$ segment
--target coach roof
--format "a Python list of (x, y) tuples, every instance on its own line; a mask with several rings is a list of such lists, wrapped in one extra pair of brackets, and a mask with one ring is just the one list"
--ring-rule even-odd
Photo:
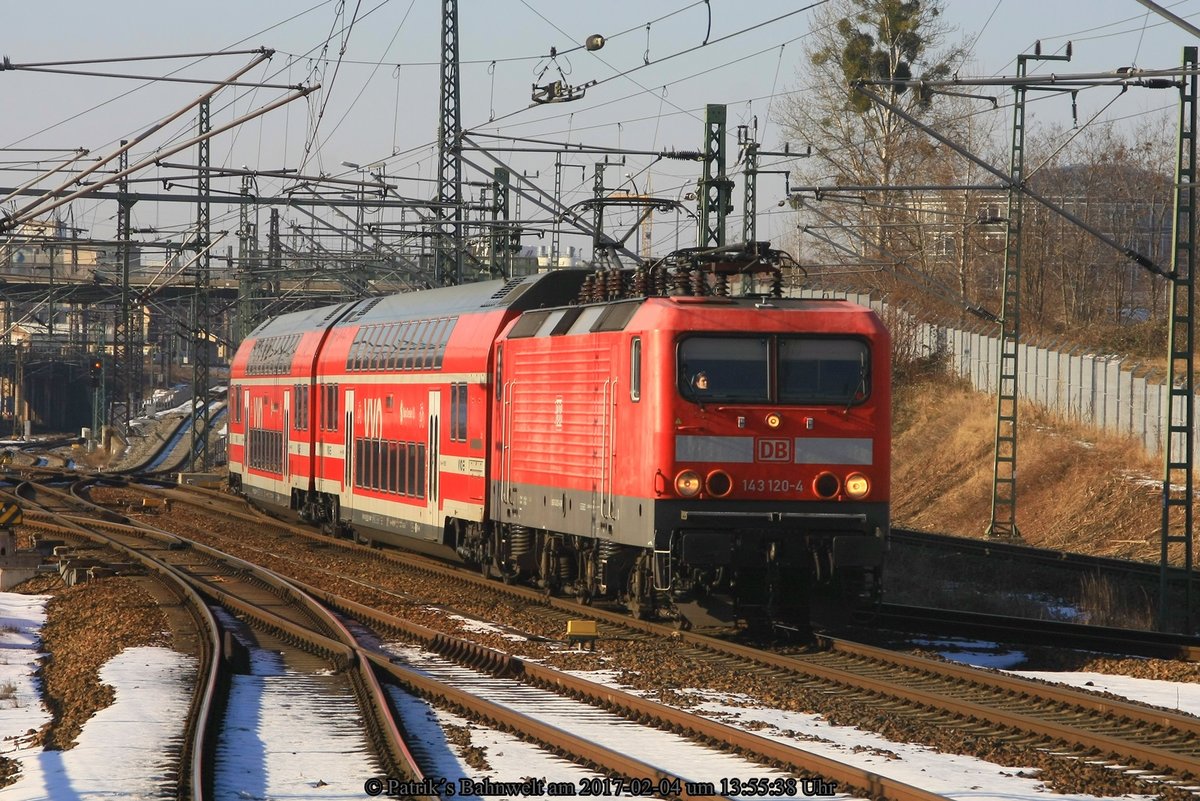
[(261, 325), (253, 332), (252, 337), (274, 336), (322, 328), (331, 325), (356, 325), (445, 316), (496, 309), (508, 309), (516, 311), (569, 304), (575, 300), (588, 270), (564, 269), (506, 280), (497, 280), (369, 298), (350, 303), (291, 313), (275, 317)]

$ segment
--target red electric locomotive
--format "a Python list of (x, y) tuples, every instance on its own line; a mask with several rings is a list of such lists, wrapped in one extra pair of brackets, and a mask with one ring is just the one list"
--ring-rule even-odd
[(890, 347), (888, 333), (872, 310), (841, 301), (779, 298), (777, 267), (766, 270), (766, 293), (729, 297), (762, 285), (762, 255), (717, 259), (682, 256), (672, 270), (590, 273), (572, 270), (373, 299), (274, 318), (244, 341), (231, 368), (230, 481), (251, 497), (297, 510), (303, 518), (374, 541), (447, 549), (507, 580), (533, 580), (554, 591), (624, 601), (639, 612), (667, 605), (691, 621), (768, 618), (803, 621), (811, 592), (826, 587), (841, 597), (875, 594), (888, 523), (890, 423)]

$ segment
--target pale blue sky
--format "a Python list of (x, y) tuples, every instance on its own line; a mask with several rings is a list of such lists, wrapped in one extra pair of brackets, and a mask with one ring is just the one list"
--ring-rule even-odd
[[(794, 87), (812, 14), (804, 11), (677, 58), (659, 60), (692, 47), (805, 7), (781, 0), (711, 0), (711, 32), (705, 4), (688, 0), (583, 2), (573, 0), (461, 0), (460, 5), (464, 126), (514, 135), (646, 149), (700, 147), (704, 103), (727, 103), (730, 127), (757, 117), (764, 146), (778, 148), (783, 136), (770, 118), (780, 94)], [(6, 0), (0, 51), (14, 63), (201, 51), (266, 46), (278, 51), (267, 68), (257, 68), (250, 77), (286, 83), (305, 81), (317, 66), (326, 90), (221, 137), (212, 144), (213, 163), (267, 169), (301, 164), (311, 117), (325, 109), (304, 170), (346, 173), (340, 162), (374, 163), (386, 158), (388, 174), (427, 179), (434, 176), (440, 3), (435, 0), (362, 0), (352, 32), (333, 38), (321, 63), (321, 43), (354, 13), (357, 1), (209, 0), (202, 4), (157, 0), (33, 2)], [(1058, 51), (1068, 38), (1074, 40), (1075, 59), (1052, 67), (1058, 73), (1110, 70), (1122, 65), (1176, 66), (1189, 36), (1132, 0), (946, 0), (946, 19), (974, 46), (964, 74), (1013, 74), (1013, 58), (1040, 37), (1046, 51)], [(134, 135), (199, 93), (198, 86), (0, 71), (0, 146), (80, 147), (108, 153), (120, 138)], [(581, 102), (529, 108), (531, 86), (551, 45), (565, 51), (593, 32), (614, 37), (595, 55), (580, 51), (558, 59), (571, 83), (600, 80)], [(626, 166), (611, 168), (617, 182), (628, 171), (643, 192), (648, 169), (658, 194), (676, 194), (695, 178), (695, 164), (630, 158)], [(280, 95), (276, 90), (226, 90), (213, 108), (214, 125)], [(1130, 92), (1112, 105), (1105, 116), (1136, 116), (1175, 102), (1166, 92)], [(78, 203), (75, 219), (102, 236), (111, 228), (111, 204)], [(213, 78), (225, 76), (246, 62), (245, 55), (207, 59), (180, 74)], [(590, 196), (592, 155), (569, 159), (588, 168), (563, 173), (569, 200)], [(552, 187), (553, 157), (520, 156), (513, 163)], [(100, 70), (157, 75), (186, 61), (95, 65)], [(186, 133), (191, 115), (134, 152), (134, 158)], [(162, 225), (174, 213), (138, 205), (135, 226)], [(1112, 90), (1096, 90), (1080, 98), (1081, 118), (1111, 100)], [(1034, 119), (1067, 119), (1068, 102), (1039, 104)], [(763, 177), (761, 207), (783, 195), (783, 180)], [(1200, 22), (1200, 0), (1168, 4), (1174, 12)], [(404, 185), (405, 193), (428, 196), (430, 183)], [(13, 172), (0, 172), (0, 186), (18, 183)], [(336, 57), (344, 41), (346, 54), (334, 78)], [(648, 21), (682, 9), (680, 13), (645, 28)], [(559, 77), (551, 64), (542, 82)], [(187, 151), (172, 160), (190, 161)]]

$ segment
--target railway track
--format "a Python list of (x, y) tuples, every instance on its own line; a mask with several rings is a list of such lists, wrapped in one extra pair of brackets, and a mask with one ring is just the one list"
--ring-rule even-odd
[[(347, 678), (346, 699), (356, 699), (379, 762), (377, 770), (419, 781), (422, 774), (411, 758), (373, 668), (358, 657), (357, 641), (334, 615), (284, 580), (254, 566), (150, 526), (115, 521), (123, 516), (97, 509), (61, 491), (26, 484), (19, 488), (26, 507), (26, 523), (63, 538), (93, 542), (134, 560), (182, 592), (218, 603), (235, 615), (252, 621), (283, 661), (299, 671), (315, 675), (327, 673), (330, 666)], [(216, 772), (213, 709), (224, 707), (224, 699), (216, 699), (217, 691), (227, 692), (232, 682), (227, 668), (233, 660), (228, 639), (217, 639), (203, 688), (203, 713), (187, 723), (188, 741), (198, 743), (194, 753), (203, 757), (203, 767), (193, 764), (189, 775), (212, 777), (186, 788), (193, 799), (211, 799), (222, 780)], [(320, 691), (337, 693), (322, 679)]]
[[(1055, 549), (1041, 548), (1027, 544), (933, 533), (893, 527), (888, 535), (891, 543), (907, 547), (919, 546), (963, 553), (981, 560), (1001, 559), (1016, 561), (1023, 564), (1033, 564), (1070, 569), (1078, 573), (1086, 573), (1128, 576), (1149, 581), (1159, 581), (1160, 565), (1152, 563), (1113, 557), (1096, 556)], [(1171, 567), (1167, 570), (1171, 580), (1181, 580), (1186, 574), (1182, 568)]]
[[(833, 695), (853, 695), (865, 704), (887, 709), (887, 713), (910, 718), (952, 739), (965, 733), (1037, 752), (1054, 761), (1079, 764), (1089, 761), (1104, 764), (1106, 772), (1150, 770), (1163, 776), (1151, 786), (1191, 787), (1200, 764), (1200, 722), (1195, 718), (1090, 694), (894, 653), (835, 639), (826, 639), (819, 653), (773, 653), (612, 613), (545, 596), (537, 591), (487, 582), (486, 592), (513, 596), (557, 621), (584, 616), (600, 621), (603, 638), (642, 636), (686, 652), (686, 658), (714, 661), (726, 670), (765, 674), (770, 680)], [(473, 583), (478, 577), (416, 556), (379, 552), (346, 543), (337, 544), (366, 558), (437, 575), (440, 580)], [(217, 493), (173, 489), (165, 493), (181, 500), (191, 495), (200, 506), (264, 526), (262, 516), (233, 508), (239, 503)], [(333, 541), (277, 521), (268, 524), (292, 537), (312, 537), (333, 548)]]
[(879, 608), (860, 615), (860, 625), (908, 632), (993, 638), (1003, 643), (1050, 646), (1094, 651), (1125, 656), (1137, 656), (1193, 662), (1200, 661), (1200, 637), (1177, 634), (1108, 627), (961, 611), (891, 604), (882, 604)]
[[(163, 585), (178, 601), (197, 636), (193, 639), (198, 663), (197, 676), (201, 677), (193, 692), (178, 754), (177, 785), (179, 798), (207, 799), (212, 797), (212, 762), (222, 690), (228, 683), (227, 665), (219, 626), (204, 598), (191, 586), (174, 575), (166, 564), (148, 554), (137, 559), (148, 571), (159, 576)], [(104, 541), (85, 525), (66, 519), (63, 515), (79, 511), (62, 493), (51, 493), (27, 483), (16, 487), (14, 493), (0, 492), (0, 497), (20, 501), (26, 507), (33, 505), (38, 508), (30, 514), (54, 521), (54, 530), (65, 536), (97, 542)]]
[[(726, 766), (725, 776), (745, 776), (757, 763), (787, 767), (798, 775), (819, 776), (844, 788), (858, 788), (876, 798), (893, 798), (902, 801), (926, 801), (942, 797), (787, 745), (542, 665), (527, 662), (471, 641), (393, 615), (383, 614), (353, 600), (304, 584), (306, 592), (322, 598), (328, 605), (374, 631), (391, 633), (491, 677), (525, 685), (591, 703), (627, 720), (647, 722), (665, 730), (679, 732), (751, 759), (740, 771)], [(665, 795), (688, 797), (724, 797), (720, 779), (697, 779), (671, 773), (613, 748), (571, 734), (510, 707), (476, 697), (451, 684), (434, 681), (423, 673), (404, 669), (383, 651), (371, 650), (363, 653), (400, 685), (414, 693), (464, 713), (481, 722), (508, 731), (516, 731), (555, 752), (571, 754), (580, 763), (603, 766), (609, 774), (620, 775), (642, 787), (668, 791)], [(163, 496), (175, 499), (191, 498), (193, 502), (228, 515), (239, 507), (250, 509), (245, 503), (214, 491), (163, 489)], [(788, 774), (763, 774), (761, 768), (754, 779), (779, 790), (779, 794), (793, 794), (796, 779)], [(721, 759), (721, 754), (714, 751), (704, 759)], [(464, 682), (462, 675), (455, 675), (455, 684)]]
[[(622, 776), (626, 786), (678, 797), (726, 797), (732, 790), (707, 779), (696, 780), (648, 763), (629, 754), (549, 724), (505, 704), (478, 697), (428, 675), (399, 665), (384, 652), (364, 647), (346, 636), (339, 638), (354, 651), (345, 654), (322, 633), (314, 635), (307, 624), (290, 615), (297, 590), (293, 584), (204, 546), (161, 532), (147, 532), (124, 523), (103, 522), (105, 538), (130, 553), (148, 548), (165, 553), (181, 571), (199, 580), (207, 593), (240, 615), (253, 617), (280, 637), (303, 641), (346, 669), (356, 656), (360, 664), (386, 674), (390, 681), (486, 723), (536, 741), (554, 752), (568, 754), (582, 764), (598, 766), (607, 777)], [(873, 796), (913, 801), (930, 801), (941, 796), (895, 782), (697, 716), (507, 656), (391, 616), (383, 616), (353, 602), (326, 594), (325, 602), (374, 627), (397, 632), (473, 667), (485, 666), (487, 674), (512, 678), (565, 695), (584, 698), (599, 703), (631, 720), (648, 721), (733, 750), (764, 763), (782, 765), (806, 774), (817, 774), (844, 787), (859, 787)], [(755, 777), (786, 794), (795, 793), (796, 777), (777, 773)], [(406, 787), (421, 786), (421, 772), (398, 774), (389, 769), (387, 776), (404, 775)], [(724, 775), (742, 776), (755, 767), (753, 761), (738, 769), (726, 766)], [(217, 583), (210, 572), (224, 563)], [(110, 511), (101, 514), (110, 519), (121, 516)], [(286, 593), (289, 603), (281, 605), (280, 597)]]

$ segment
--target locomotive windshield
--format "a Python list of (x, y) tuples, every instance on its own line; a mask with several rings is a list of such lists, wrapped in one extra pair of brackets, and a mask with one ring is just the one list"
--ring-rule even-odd
[(680, 342), (678, 352), (678, 387), (684, 398), (699, 402), (754, 403), (773, 403), (807, 405), (852, 405), (866, 400), (870, 390), (869, 353), (866, 341), (850, 338), (776, 335), (760, 337), (691, 336)]

